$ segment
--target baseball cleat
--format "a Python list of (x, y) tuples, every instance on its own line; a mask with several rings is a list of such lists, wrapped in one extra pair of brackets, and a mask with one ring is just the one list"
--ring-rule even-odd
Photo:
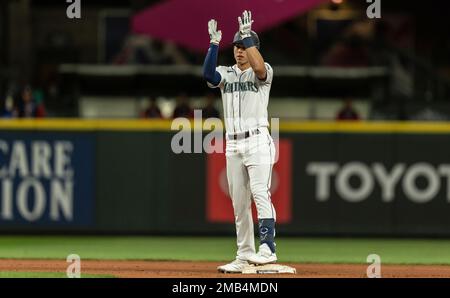
[(260, 265), (276, 263), (277, 259), (276, 253), (272, 253), (268, 245), (264, 243), (264, 244), (260, 245), (258, 253), (253, 255), (248, 258), (248, 262), (252, 264)]
[(222, 265), (217, 267), (218, 271), (224, 273), (242, 273), (242, 272), (249, 264), (248, 262), (244, 260), (237, 259), (232, 262), (228, 264)]

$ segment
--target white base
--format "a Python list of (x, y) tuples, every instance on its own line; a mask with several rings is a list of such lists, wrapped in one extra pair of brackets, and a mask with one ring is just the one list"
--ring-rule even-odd
[(242, 274), (296, 274), (296, 269), (292, 267), (287, 266), (278, 264), (267, 264), (265, 265), (248, 265), (242, 272)]

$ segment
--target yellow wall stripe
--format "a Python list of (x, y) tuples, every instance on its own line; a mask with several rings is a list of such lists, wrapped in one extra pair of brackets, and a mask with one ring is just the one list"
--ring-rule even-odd
[[(161, 131), (166, 132), (171, 130), (172, 121), (168, 120), (114, 119), (97, 119), (93, 120), (89, 119), (0, 119), (0, 130), (26, 130), (49, 131)], [(321, 133), (330, 132), (355, 133), (450, 133), (450, 122), (334, 122), (310, 121), (304, 122), (280, 121), (280, 132), (301, 132), (312, 133), (317, 132)], [(200, 129), (201, 125), (197, 122), (195, 126)], [(194, 127), (194, 122), (190, 121), (191, 127)]]

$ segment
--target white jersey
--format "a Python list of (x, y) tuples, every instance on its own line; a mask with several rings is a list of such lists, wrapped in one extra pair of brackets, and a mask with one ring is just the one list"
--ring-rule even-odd
[(260, 81), (251, 67), (242, 71), (235, 65), (230, 67), (222, 66), (218, 66), (215, 70), (221, 74), (221, 81), (216, 87), (209, 83), (208, 84), (209, 87), (214, 88), (220, 87), (222, 95), (224, 117), (225, 123), (225, 128), (227, 133), (240, 133), (260, 127), (269, 127), (267, 108), (273, 75), (273, 68), (267, 63), (265, 63), (267, 74), (266, 81)]

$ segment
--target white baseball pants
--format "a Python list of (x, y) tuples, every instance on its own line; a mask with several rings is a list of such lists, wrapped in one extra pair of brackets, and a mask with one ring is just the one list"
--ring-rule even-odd
[(269, 133), (267, 128), (259, 128), (260, 134), (253, 135), (245, 139), (231, 140), (227, 138), (226, 147), (227, 176), (230, 195), (233, 205), (235, 220), (237, 239), (237, 258), (245, 260), (251, 255), (255, 253), (254, 228), (251, 207), (251, 199), (253, 198), (257, 211), (258, 219), (264, 219), (271, 218), (276, 221), (276, 213), (271, 200), (270, 188), (272, 175), (272, 168), (275, 161), (275, 156), (276, 152), (273, 140)]

